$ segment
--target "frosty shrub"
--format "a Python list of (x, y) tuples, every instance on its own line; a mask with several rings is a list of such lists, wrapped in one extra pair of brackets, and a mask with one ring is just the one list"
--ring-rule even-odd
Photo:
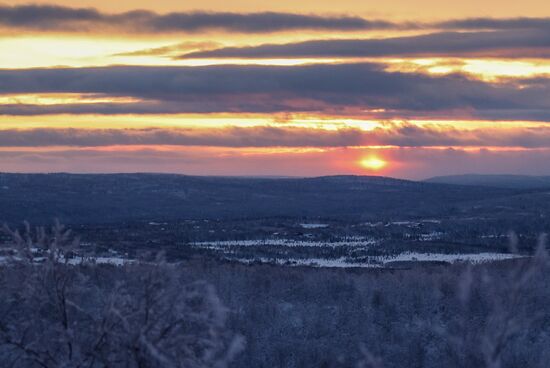
[[(536, 355), (522, 353), (529, 345), (547, 340), (547, 333), (544, 326), (548, 324), (548, 314), (546, 310), (546, 302), (548, 298), (548, 255), (546, 249), (546, 236), (541, 236), (534, 255), (510, 262), (499, 267), (486, 267), (482, 265), (463, 265), (456, 278), (452, 278), (453, 304), (434, 304), (437, 308), (430, 314), (423, 310), (423, 315), (411, 316), (413, 330), (410, 336), (430, 336), (423, 341), (420, 355), (427, 356), (427, 352), (435, 351), (440, 363), (431, 361), (429, 366), (462, 367), (498, 368), (521, 366), (526, 367), (547, 366), (544, 355), (548, 353), (543, 349)], [(388, 363), (389, 357), (375, 355), (364, 343), (360, 348), (361, 357), (357, 364), (357, 368), (379, 368), (396, 366)], [(515, 250), (515, 240), (512, 236), (511, 251)]]
[[(548, 269), (548, 255), (546, 249), (546, 236), (542, 235), (534, 255), (500, 273), (490, 272), (486, 269), (475, 270), (472, 266), (468, 266), (462, 274), (457, 285), (457, 295), (459, 311), (453, 320), (438, 330), (449, 344), (457, 366), (473, 366), (492, 368), (501, 368), (508, 359), (509, 350), (516, 349), (514, 343), (523, 338), (525, 344), (533, 325), (544, 317), (537, 309), (537, 294), (544, 290), (540, 286)], [(510, 248), (515, 249), (515, 240), (512, 236)], [(478, 313), (480, 309), (485, 310), (483, 314)]]
[(123, 266), (99, 265), (76, 255), (78, 240), (59, 223), (50, 230), (39, 228), (33, 231), (27, 224), (24, 233), (4, 227), (4, 231), (11, 236), (14, 253), (0, 268), (0, 361), (2, 367), (183, 367), (225, 367), (243, 348), (242, 338), (234, 335), (226, 328), (227, 311), (210, 285), (203, 282), (187, 282), (182, 279), (182, 270), (163, 261), (160, 257), (154, 262), (127, 264)]

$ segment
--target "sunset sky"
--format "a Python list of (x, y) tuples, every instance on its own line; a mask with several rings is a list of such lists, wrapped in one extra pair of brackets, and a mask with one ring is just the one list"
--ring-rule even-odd
[(354, 0), (322, 1), (281, 0), (273, 2), (244, 0), (68, 1), (0, 1), (0, 172), (170, 172), (199, 175), (311, 176), (341, 174), (380, 175), (417, 179), (438, 175), (474, 173), (550, 174), (550, 2), (535, 0), (508, 3), (494, 0), (468, 0), (455, 3), (431, 0), (392, 0), (376, 2)]

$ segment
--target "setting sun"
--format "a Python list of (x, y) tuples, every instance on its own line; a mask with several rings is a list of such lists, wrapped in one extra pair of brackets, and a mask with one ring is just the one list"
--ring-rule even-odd
[(363, 168), (371, 170), (379, 170), (387, 166), (387, 162), (377, 157), (367, 157), (369, 158), (365, 158), (360, 161), (360, 164)]

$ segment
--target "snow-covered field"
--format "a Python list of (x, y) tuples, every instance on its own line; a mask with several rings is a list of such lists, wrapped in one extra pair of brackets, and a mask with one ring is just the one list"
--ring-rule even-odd
[[(222, 258), (239, 262), (248, 263), (256, 262), (290, 266), (332, 267), (341, 268), (353, 267), (370, 268), (391, 267), (391, 263), (402, 262), (442, 262), (451, 264), (459, 262), (480, 263), (500, 261), (524, 257), (516, 254), (481, 252), (483, 253), (447, 253), (404, 251), (381, 255), (375, 255), (385, 250), (380, 247), (381, 242), (375, 239), (353, 237), (332, 242), (284, 239), (250, 240), (199, 242), (190, 244), (194, 247), (214, 251)], [(442, 233), (432, 232), (421, 236), (420, 241), (427, 241), (438, 239)], [(376, 248), (375, 254), (369, 251)], [(252, 247), (260, 247), (255, 249), (249, 249)]]
[(397, 255), (376, 257), (379, 261), (383, 263), (412, 261), (425, 262), (442, 262), (451, 263), (462, 262), (479, 263), (499, 261), (519, 258), (523, 258), (524, 256), (515, 254), (501, 253), (480, 253), (452, 254), (430, 253), (406, 252)]
[(79, 264), (84, 261), (99, 264), (108, 264), (117, 266), (121, 266), (125, 264), (134, 262), (133, 260), (127, 259), (120, 257), (88, 257), (84, 258), (80, 257), (74, 257), (68, 260), (68, 264)]
[(252, 263), (256, 262), (290, 266), (303, 266), (318, 267), (341, 268), (382, 268), (394, 262), (442, 262), (451, 264), (465, 262), (475, 264), (521, 258), (526, 257), (521, 255), (498, 253), (483, 253), (461, 254), (446, 254), (405, 252), (397, 255), (370, 257), (365, 262), (356, 262), (344, 257), (334, 259), (312, 258), (299, 259), (295, 258), (286, 259), (276, 258), (240, 259), (231, 259), (244, 263)]
[[(66, 259), (62, 258), (61, 261), (71, 265), (76, 265), (85, 262), (89, 263), (104, 264), (108, 264), (117, 266), (121, 266), (125, 264), (134, 262), (134, 260), (129, 259), (122, 256), (115, 252), (110, 250), (113, 255), (109, 256), (88, 256), (84, 257), (80, 256), (74, 256)], [(40, 263), (46, 260), (45, 256), (40, 254), (39, 250), (36, 248), (32, 248), (30, 249), (33, 254), (33, 262)], [(18, 255), (17, 257), (15, 250), (11, 250), (12, 256), (0, 256), (0, 264), (4, 264), (12, 260), (16, 260), (21, 259)]]
[(287, 266), (304, 266), (317, 267), (340, 268), (381, 268), (383, 265), (371, 263), (354, 263), (350, 262), (345, 258), (330, 259), (316, 258), (299, 259), (295, 258), (286, 259), (261, 257), (256, 259), (231, 259), (243, 263), (257, 263), (255, 262), (273, 264)]
[[(461, 262), (478, 263), (494, 262), (526, 257), (522, 255), (503, 253), (488, 252), (474, 253), (442, 253), (426, 251), (389, 250), (382, 246), (382, 242), (376, 239), (364, 237), (344, 237), (337, 241), (316, 241), (310, 240), (276, 239), (220, 241), (199, 242), (191, 243), (192, 247), (213, 252), (214, 256), (224, 259), (244, 263), (266, 263), (287, 266), (301, 266), (339, 268), (379, 268), (390, 267), (399, 262), (441, 262), (451, 264)], [(113, 250), (101, 255), (91, 255), (87, 256), (75, 255), (65, 261), (69, 264), (75, 265), (83, 262), (121, 266), (135, 261)], [(31, 248), (35, 262), (39, 263), (45, 260), (45, 254), (36, 248)], [(0, 264), (6, 264), (10, 259), (9, 254), (16, 254), (15, 249), (4, 249), (4, 255), (0, 256)], [(433, 232), (424, 235), (421, 240), (440, 238), (441, 233)]]
[(231, 247), (248, 247), (257, 246), (302, 247), (330, 247), (334, 248), (340, 246), (357, 247), (375, 246), (380, 242), (374, 239), (362, 238), (350, 238), (348, 239), (343, 239), (335, 242), (317, 241), (307, 241), (287, 239), (275, 239), (253, 240), (218, 241), (204, 242), (199, 242), (191, 243), (192, 246), (210, 249), (225, 249)]
[(305, 229), (313, 229), (326, 228), (330, 226), (328, 224), (312, 223), (304, 223), (300, 224), (300, 226)]

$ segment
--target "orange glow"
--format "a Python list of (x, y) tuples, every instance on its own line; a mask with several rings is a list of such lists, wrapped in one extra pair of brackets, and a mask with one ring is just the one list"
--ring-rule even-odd
[(371, 156), (366, 158), (365, 158), (360, 161), (360, 165), (364, 168), (369, 170), (376, 171), (380, 170), (387, 166), (387, 162), (375, 156)]
[[(110, 115), (94, 115), (90, 114), (74, 115), (65, 115), (61, 114), (28, 116), (16, 116), (0, 115), (0, 129), (67, 128), (96, 129), (139, 129), (156, 127), (161, 128), (188, 128), (267, 127), (307, 128), (333, 131), (351, 128), (369, 132), (378, 129), (389, 129), (406, 125), (412, 125), (424, 128), (438, 128), (443, 131), (452, 129), (466, 132), (477, 129), (512, 130), (520, 128), (543, 128), (548, 127), (548, 122), (540, 121), (506, 121), (460, 120), (423, 120), (413, 119), (409, 120), (395, 119), (384, 120), (368, 119), (357, 116), (339, 116), (316, 114), (291, 114), (287, 116), (253, 113), (223, 113), (203, 114), (183, 113), (158, 115), (150, 114), (134, 115), (130, 114)], [(117, 103), (129, 102), (136, 99), (127, 97), (97, 96), (82, 96), (78, 94), (36, 94), (32, 95), (14, 95), (0, 96), (0, 110), (3, 103), (34, 103), (45, 105), (57, 103), (61, 101), (65, 104), (102, 102)]]
[(485, 81), (496, 82), (504, 78), (520, 78), (540, 76), (546, 76), (550, 74), (550, 63), (545, 59), (527, 59), (523, 60), (513, 59), (507, 59), (459, 57), (428, 57), (424, 58), (379, 58), (377, 61), (387, 65), (386, 70), (394, 72), (415, 73), (422, 73), (436, 75), (444, 75), (454, 73), (462, 73)]
[(68, 104), (76, 104), (111, 103), (134, 103), (142, 101), (136, 98), (129, 97), (103, 96), (92, 94), (64, 93), (43, 93), (41, 94), (17, 94), (2, 96), (0, 96), (0, 105), (13, 104), (33, 104), (47, 106), (47, 105)]
[[(451, 6), (438, 0), (394, 0), (380, 4), (356, 0), (255, 2), (251, 0), (184, 2), (173, 0), (9, 0), (10, 6), (33, 3), (73, 7), (90, 7), (111, 14), (147, 8), (160, 15), (181, 11), (254, 13), (264, 11), (328, 17), (325, 24), (312, 22), (312, 29), (301, 29), (300, 21), (255, 28), (255, 23), (225, 26), (225, 21), (186, 31), (185, 20), (181, 28), (139, 16), (120, 17), (120, 23), (99, 20), (65, 21), (53, 25), (20, 23), (17, 19), (0, 22), (0, 171), (160, 171), (202, 174), (252, 175), (311, 175), (353, 173), (359, 175), (426, 177), (449, 172), (543, 172), (548, 175), (550, 120), (546, 113), (550, 105), (542, 94), (550, 77), (550, 51), (541, 44), (501, 41), (505, 30), (518, 39), (537, 39), (539, 25), (516, 33), (515, 18), (550, 16), (550, 1), (530, 0), (503, 6), (496, 0), (465, 0)], [(309, 79), (335, 68), (362, 73), (362, 62), (367, 80), (371, 70), (397, 80), (419, 78), (419, 94), (394, 91), (395, 84), (373, 78), (363, 97), (353, 86), (327, 82), (309, 84)], [(107, 89), (84, 80), (108, 67), (127, 68), (142, 67), (144, 81), (164, 69), (176, 79), (164, 90), (141, 93), (141, 83), (114, 78)], [(262, 74), (269, 69), (254, 66), (278, 66), (282, 73), (264, 82), (248, 84), (248, 77), (234, 87), (232, 78), (202, 79), (208, 68), (204, 66), (219, 66), (220, 75)], [(437, 23), (488, 17), (489, 13), (501, 26), (456, 27)], [(396, 23), (379, 26), (344, 26), (349, 23), (329, 20), (347, 16)], [(58, 87), (49, 72), (21, 70), (30, 68), (75, 69), (60, 72), (75, 79)], [(263, 46), (267, 53), (203, 52), (226, 48), (236, 49)], [(440, 32), (464, 32), (470, 35), (442, 46)], [(372, 52), (346, 52), (359, 40), (370, 40)], [(318, 42), (293, 47), (292, 43), (346, 40), (340, 46), (321, 49)], [(11, 75), (29, 78), (20, 86), (12, 86)], [(487, 32), (473, 48), (469, 42), (481, 31)], [(296, 80), (285, 81), (289, 70), (296, 70)], [(79, 72), (79, 68), (98, 68), (94, 73)], [(419, 47), (400, 47), (408, 42), (419, 42)], [(528, 83), (523, 78), (542, 78)], [(540, 84), (541, 97), (534, 96)]]
[[(501, 79), (546, 76), (550, 75), (550, 64), (547, 59), (533, 59), (487, 58), (471, 56), (458, 57), (438, 56), (412, 57), (305, 57), (243, 58), (226, 58), (187, 59), (176, 57), (191, 50), (176, 49), (170, 54), (144, 54), (140, 56), (130, 55), (136, 52), (176, 46), (181, 43), (181, 38), (175, 36), (141, 37), (93, 35), (61, 35), (31, 35), (7, 37), (0, 37), (0, 68), (11, 69), (60, 66), (77, 67), (86, 67), (118, 65), (168, 66), (244, 65), (294, 66), (312, 64), (333, 64), (363, 62), (372, 62), (386, 65), (386, 70), (391, 72), (418, 73), (433, 75), (444, 75), (452, 73), (462, 73), (484, 81), (497, 82)], [(270, 35), (231, 35), (230, 39), (226, 34), (206, 35), (187, 35), (187, 41), (198, 43), (211, 42), (213, 38), (220, 47), (233, 47), (256, 46), (263, 44), (281, 44), (318, 39), (323, 35), (317, 32), (290, 33)], [(406, 32), (385, 31), (383, 35), (376, 35), (372, 32), (340, 35), (331, 32), (331, 39), (345, 38), (352, 39), (384, 38), (410, 35)]]

